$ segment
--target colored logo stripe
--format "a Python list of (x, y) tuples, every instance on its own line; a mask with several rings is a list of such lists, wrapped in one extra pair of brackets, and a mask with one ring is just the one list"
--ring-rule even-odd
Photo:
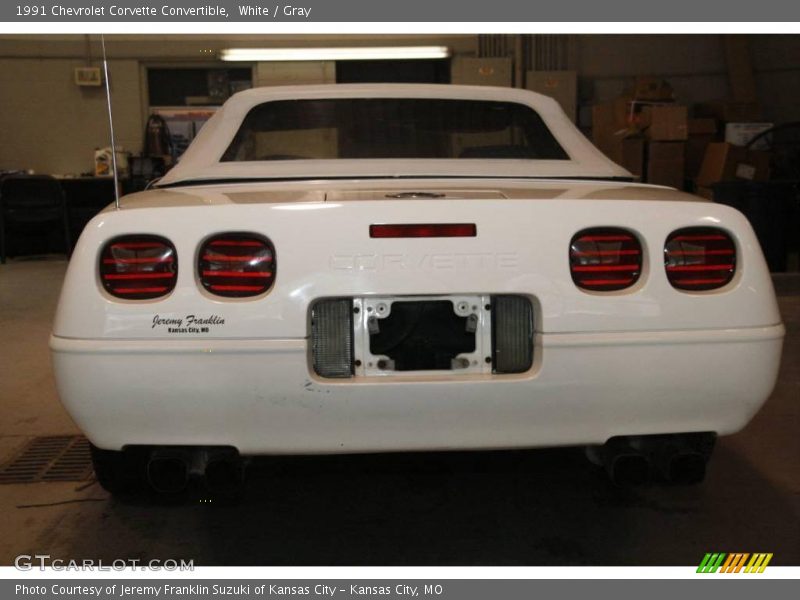
[(697, 570), (698, 573), (715, 573), (727, 555), (724, 553), (706, 553), (700, 565)]
[(763, 573), (773, 556), (773, 553), (757, 553), (752, 555), (751, 559), (744, 571), (746, 573)]
[(728, 557), (724, 564), (722, 566), (721, 573), (738, 573), (749, 556), (749, 553), (731, 553)]
[(719, 570), (720, 573), (763, 573), (773, 556), (773, 553), (706, 553), (697, 569), (697, 573), (715, 573)]

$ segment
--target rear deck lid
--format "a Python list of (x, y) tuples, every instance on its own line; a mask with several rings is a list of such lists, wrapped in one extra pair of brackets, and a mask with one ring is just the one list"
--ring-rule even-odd
[(498, 190), (472, 189), (443, 189), (432, 187), (417, 186), (406, 189), (343, 190), (332, 191), (327, 194), (326, 201), (331, 202), (391, 200), (433, 200), (500, 200), (507, 199), (506, 195)]

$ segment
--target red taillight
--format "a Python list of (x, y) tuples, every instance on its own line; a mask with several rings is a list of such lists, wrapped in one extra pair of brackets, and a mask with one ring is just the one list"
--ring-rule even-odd
[(469, 223), (446, 223), (444, 224), (385, 224), (371, 225), (369, 230), (371, 238), (420, 238), (443, 237), (475, 237), (477, 233), (476, 225)]
[(638, 280), (642, 266), (642, 254), (641, 245), (635, 235), (623, 229), (607, 227), (582, 230), (572, 238), (570, 249), (570, 268), (573, 280), (579, 288), (594, 291), (611, 291), (620, 290), (631, 286)]
[(214, 295), (228, 297), (246, 297), (259, 295), (267, 291), (273, 283), (275, 274), (275, 257), (273, 247), (267, 239), (255, 234), (245, 233), (229, 233), (215, 236), (206, 241), (200, 249), (198, 268), (199, 279), (206, 290)]
[(125, 235), (113, 239), (104, 246), (100, 256), (99, 272), (104, 288), (109, 294), (121, 298), (140, 300), (156, 298), (166, 295), (174, 289), (177, 277), (177, 255), (174, 247), (167, 239), (152, 235)]
[(674, 231), (666, 240), (664, 251), (667, 276), (671, 284), (678, 289), (700, 291), (716, 289), (728, 284), (734, 276), (736, 267), (736, 249), (732, 238), (723, 230), (707, 227), (692, 227)]

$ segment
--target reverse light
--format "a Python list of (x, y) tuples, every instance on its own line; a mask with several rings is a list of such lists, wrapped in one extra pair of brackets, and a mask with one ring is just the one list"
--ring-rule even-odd
[(250, 233), (227, 233), (212, 237), (201, 246), (198, 261), (198, 277), (205, 290), (217, 296), (241, 298), (259, 295), (267, 291), (273, 285), (276, 264), (274, 250), (270, 242), (262, 236)]
[(519, 295), (498, 295), (492, 297), (492, 331), (493, 373), (521, 373), (530, 369), (533, 359), (533, 308), (529, 299)]
[(642, 267), (642, 248), (638, 239), (633, 233), (620, 228), (602, 227), (582, 230), (572, 238), (569, 253), (571, 275), (575, 284), (580, 288), (593, 291), (615, 291), (630, 287), (638, 280)]
[(116, 297), (137, 300), (153, 299), (167, 295), (174, 289), (177, 277), (177, 256), (174, 246), (166, 239), (159, 236), (142, 234), (119, 236), (106, 243), (101, 252), (99, 268), (100, 278), (106, 291)]
[(724, 286), (732, 280), (736, 269), (736, 248), (732, 237), (721, 229), (709, 227), (690, 227), (675, 231), (667, 238), (664, 249), (665, 267), (668, 278), (672, 286), (680, 290), (695, 291), (713, 290)]
[(316, 374), (328, 378), (348, 378), (353, 375), (354, 365), (353, 350), (354, 346), (353, 337), (354, 333), (353, 322), (353, 298), (331, 298), (317, 301), (312, 305), (311, 314), (311, 333), (312, 365)]

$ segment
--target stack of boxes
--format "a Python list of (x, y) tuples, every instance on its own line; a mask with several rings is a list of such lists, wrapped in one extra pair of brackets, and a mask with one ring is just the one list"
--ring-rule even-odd
[(691, 181), (695, 181), (700, 171), (704, 158), (706, 150), (710, 144), (717, 140), (718, 130), (717, 122), (714, 118), (701, 117), (689, 118), (688, 125), (688, 138), (686, 143), (685, 166), (686, 177)]
[(695, 193), (710, 199), (714, 198), (712, 187), (714, 183), (735, 181), (750, 182), (763, 182), (768, 180), (770, 161), (769, 153), (761, 150), (752, 150), (727, 142), (713, 142), (707, 146), (702, 164), (696, 179), (696, 186)]
[(686, 106), (660, 104), (644, 105), (642, 112), (641, 126), (647, 140), (645, 149), (646, 181), (653, 184), (664, 185), (680, 189), (684, 188), (686, 141), (688, 137), (688, 115)]
[(593, 107), (593, 140), (596, 146), (613, 160), (626, 168), (642, 181), (680, 188), (684, 187), (686, 148), (688, 137), (688, 112), (686, 107), (675, 103), (673, 90), (666, 81), (650, 77), (638, 77), (634, 87), (616, 99)]
[(748, 148), (748, 144), (755, 137), (772, 127), (772, 123), (759, 122), (761, 112), (758, 103), (750, 102), (721, 101), (694, 105), (694, 113), (701, 117), (695, 120), (711, 123), (716, 127), (715, 135), (705, 143), (702, 162), (693, 177), (695, 193), (713, 200), (713, 184), (720, 182), (740, 181), (747, 182), (763, 182), (769, 179), (770, 156), (764, 149), (767, 145), (764, 139)]
[(592, 112), (593, 126), (592, 135), (595, 145), (613, 160), (633, 173), (636, 178), (644, 182), (691, 190), (701, 195), (712, 198), (712, 184), (723, 181), (766, 181), (769, 175), (769, 155), (757, 147), (744, 148), (752, 138), (773, 124), (757, 122), (760, 112), (757, 103), (721, 102), (698, 104), (693, 107), (694, 116), (690, 118), (688, 108), (675, 102), (672, 88), (666, 81), (650, 77), (639, 77), (633, 87), (612, 101), (595, 105)]

